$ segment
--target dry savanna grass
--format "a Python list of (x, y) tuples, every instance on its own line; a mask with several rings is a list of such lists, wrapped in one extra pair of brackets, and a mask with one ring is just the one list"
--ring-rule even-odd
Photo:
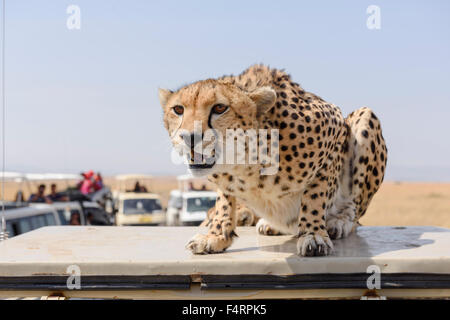
[[(389, 225), (391, 226), (396, 225), (400, 226), (411, 225), (430, 225), (450, 228), (450, 183), (421, 183), (385, 182), (374, 197), (368, 210), (364, 216), (360, 221), (363, 225)], [(177, 182), (175, 177), (171, 176), (161, 177), (163, 176), (144, 181), (140, 183), (146, 185), (149, 191), (161, 194), (163, 205), (166, 207), (170, 191), (177, 188)], [(5, 186), (5, 198), (12, 201), (19, 187), (18, 183), (8, 182)], [(35, 190), (39, 182), (34, 182), (28, 186), (21, 185), (27, 198), (29, 195), (29, 190)], [(106, 178), (105, 183), (113, 189), (118, 189), (118, 182), (111, 178)], [(57, 182), (58, 188), (62, 189), (67, 186), (67, 182)], [(134, 182), (127, 184), (126, 189), (131, 189)], [(46, 181), (47, 192), (52, 181)], [(73, 180), (70, 184), (75, 184)], [(197, 188), (202, 186), (194, 186)]]
[(373, 199), (366, 213), (360, 221), (364, 225), (397, 225), (401, 226), (410, 225), (430, 225), (450, 228), (450, 183), (421, 183), (385, 182)]

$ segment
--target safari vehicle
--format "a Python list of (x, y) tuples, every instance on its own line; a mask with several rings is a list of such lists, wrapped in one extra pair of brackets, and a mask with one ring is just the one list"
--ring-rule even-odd
[(112, 225), (112, 220), (110, 216), (98, 203), (89, 201), (72, 201), (68, 202), (55, 202), (50, 205), (55, 208), (61, 223), (61, 225), (77, 225), (78, 223), (81, 225)]
[(147, 187), (152, 187), (153, 177), (152, 175), (144, 174), (121, 174), (115, 176), (115, 183), (114, 190), (112, 193), (114, 198), (117, 199), (119, 194), (127, 192), (133, 192), (137, 182), (146, 188), (140, 192), (148, 192)]
[(79, 175), (74, 174), (56, 173), (31, 173), (9, 172), (4, 172), (3, 174), (5, 182), (18, 184), (17, 185), (18, 188), (15, 202), (19, 205), (27, 201), (25, 199), (22, 200), (18, 195), (21, 195), (23, 198), (24, 192), (30, 194), (34, 193), (40, 183), (48, 184), (49, 182), (53, 183), (57, 183), (61, 186), (65, 186), (66, 189), (69, 189), (71, 184), (73, 184), (79, 179)]
[(127, 192), (125, 193), (119, 193), (117, 200), (117, 209), (115, 217), (115, 223), (120, 226), (127, 225), (158, 225), (164, 223), (166, 219), (165, 214), (162, 208), (161, 201), (159, 195), (151, 193), (141, 193)]
[[(164, 211), (161, 204), (161, 199), (159, 195), (154, 193), (148, 192), (147, 186), (151, 184), (153, 178), (151, 175), (139, 174), (125, 174), (116, 176), (116, 181), (117, 185), (116, 189), (113, 193), (115, 212), (115, 224), (119, 226), (128, 225), (157, 225), (165, 223), (166, 219)], [(140, 190), (136, 190), (136, 183), (138, 183), (142, 186)]]
[[(255, 235), (254, 227), (238, 227), (236, 231), (239, 236), (225, 252), (211, 255), (197, 256), (186, 253), (185, 242), (199, 232), (198, 227), (124, 227), (84, 226), (73, 228), (69, 226), (43, 227), (0, 243), (0, 299), (20, 297), (42, 299), (188, 299), (250, 299), (254, 300), (271, 299), (382, 299), (435, 298), (450, 299), (450, 229), (431, 227), (410, 226), (390, 227), (359, 227), (355, 234), (343, 240), (335, 241), (335, 253), (327, 257), (301, 257), (297, 255), (296, 239), (290, 235), (276, 236)], [(67, 267), (78, 266), (89, 275), (81, 277), (80, 288), (69, 287), (68, 283), (74, 273)]]
[(29, 206), (25, 204), (20, 206), (11, 204), (5, 204), (5, 213), (6, 229), (10, 238), (45, 226), (61, 225), (61, 221), (54, 207), (46, 204), (36, 204), (32, 206)]
[[(193, 177), (189, 175), (182, 175), (177, 178), (179, 185), (179, 190), (171, 190), (167, 212), (167, 224), (172, 226), (181, 225), (198, 225), (206, 218), (207, 212), (210, 208), (214, 206), (217, 197), (217, 193), (213, 191), (201, 190), (206, 188), (206, 182), (202, 179)], [(201, 188), (195, 188), (194, 183), (201, 184)]]
[[(73, 201), (71, 202), (58, 202), (50, 204), (36, 203), (26, 204), (28, 203), (18, 204), (14, 202), (5, 203), (5, 214), (6, 228), (8, 232), (8, 236), (11, 237), (36, 229), (46, 226), (61, 225), (110, 225), (112, 224), (107, 214), (97, 203), (84, 201), (84, 202)], [(73, 218), (75, 214), (76, 219)], [(77, 223), (72, 222), (77, 221)]]

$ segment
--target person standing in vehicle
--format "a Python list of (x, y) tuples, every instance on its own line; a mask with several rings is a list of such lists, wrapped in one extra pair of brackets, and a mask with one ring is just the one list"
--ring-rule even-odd
[(85, 196), (86, 195), (92, 192), (94, 188), (93, 187), (93, 183), (91, 179), (93, 175), (94, 174), (92, 170), (82, 174), (84, 178), (81, 184), (80, 188), (81, 194), (82, 192)]
[(140, 184), (139, 181), (136, 181), (135, 186), (133, 190), (133, 192), (137, 193), (144, 192), (144, 193), (148, 192), (146, 187)]
[(46, 185), (42, 184), (40, 185), (39, 185), (37, 193), (33, 194), (29, 197), (28, 202), (39, 203), (52, 203), (52, 201), (44, 195), (45, 190), (45, 186)]
[(100, 173), (98, 172), (94, 177), (94, 182), (93, 187), (95, 191), (101, 190), (104, 186), (102, 177)]
[(67, 201), (69, 200), (68, 197), (59, 192), (57, 192), (57, 187), (55, 183), (51, 184), (51, 193), (46, 197), (48, 198), (53, 202), (58, 202)]

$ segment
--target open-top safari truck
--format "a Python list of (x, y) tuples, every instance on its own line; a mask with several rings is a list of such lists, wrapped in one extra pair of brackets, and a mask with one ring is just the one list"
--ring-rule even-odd
[(335, 241), (335, 253), (327, 257), (299, 257), (296, 253), (296, 238), (291, 236), (257, 236), (254, 227), (237, 227), (238, 238), (226, 252), (212, 255), (193, 255), (183, 247), (194, 234), (207, 231), (197, 227), (107, 227), (90, 226), (66, 227), (46, 227), (0, 242), (0, 297), (91, 298), (172, 299), (285, 299), (339, 299), (450, 298), (450, 230), (436, 227), (360, 227), (357, 232), (345, 239)]
[(58, 184), (60, 187), (69, 188), (78, 180), (80, 179), (80, 176), (76, 174), (58, 173), (32, 173), (10, 172), (4, 172), (4, 178), (5, 184), (14, 184), (16, 187), (8, 189), (16, 190), (16, 194), (14, 196), (14, 202), (19, 202), (17, 203), (23, 202), (22, 199), (26, 201), (25, 197), (25, 193), (29, 195), (35, 192), (39, 184), (44, 183), (49, 183), (49, 182)]
[[(166, 217), (161, 203), (161, 199), (159, 195), (151, 192), (152, 187), (151, 185), (153, 176), (147, 175), (141, 175), (134, 174), (132, 175), (119, 175), (115, 177), (117, 184), (116, 190), (113, 193), (115, 212), (115, 224), (120, 226), (125, 225), (157, 225), (165, 223)], [(146, 189), (148, 185), (150, 190)]]

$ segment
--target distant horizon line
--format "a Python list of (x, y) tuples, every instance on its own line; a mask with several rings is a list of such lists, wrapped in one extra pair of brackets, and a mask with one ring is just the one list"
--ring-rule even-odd
[[(126, 173), (110, 174), (102, 175), (104, 179), (112, 179), (120, 175), (131, 175), (129, 176), (135, 175), (137, 176), (142, 175), (144, 180), (146, 175), (150, 178), (174, 178), (183, 175), (188, 174), (188, 172), (183, 173), (179, 174), (161, 173), (143, 173), (130, 172)], [(383, 181), (383, 183), (390, 183), (394, 184), (403, 183), (411, 183), (418, 184), (422, 183), (427, 184), (450, 184), (450, 180), (429, 180), (411, 179), (405, 178), (407, 179), (400, 179), (388, 178)], [(30, 174), (30, 173), (37, 174), (61, 174), (61, 172), (21, 172), (19, 173)], [(78, 180), (70, 178), (68, 179), (61, 179), (59, 180)], [(47, 179), (37, 179), (34, 181), (43, 181)], [(48, 181), (54, 181), (59, 179), (52, 179), (48, 179)], [(79, 173), (64, 173), (62, 174), (77, 174)], [(7, 171), (10, 172), (19, 172), (17, 171)], [(80, 175), (80, 181), (82, 178), (81, 173)]]
[[(450, 183), (450, 166), (428, 166), (420, 165), (416, 166), (406, 165), (388, 165), (385, 177), (385, 182), (397, 182), (438, 183)], [(107, 171), (97, 170), (92, 168), (88, 168), (84, 170), (44, 170), (36, 168), (34, 169), (21, 169), (17, 168), (7, 168), (4, 172), (16, 172), (26, 174), (41, 174), (45, 173), (60, 174), (74, 174), (79, 175), (83, 172), (91, 170), (95, 172), (100, 172), (105, 177), (113, 177), (119, 175), (123, 175), (127, 174), (132, 175), (150, 175), (158, 177), (180, 176), (178, 175), (188, 174), (188, 170), (181, 170), (156, 171), (124, 171), (126, 170), (115, 171), (105, 170)]]

